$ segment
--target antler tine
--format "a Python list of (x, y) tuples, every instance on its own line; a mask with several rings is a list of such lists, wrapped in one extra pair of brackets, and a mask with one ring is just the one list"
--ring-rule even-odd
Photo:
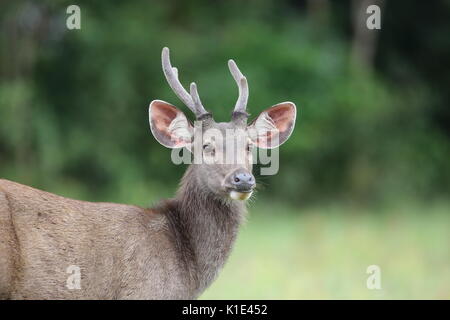
[(170, 86), (174, 92), (193, 113), (199, 118), (203, 115), (208, 113), (204, 108), (201, 102), (195, 83), (191, 83), (190, 94), (185, 90), (178, 77), (178, 69), (172, 66), (170, 60), (169, 48), (164, 47), (162, 51), (162, 65), (163, 71), (168, 82)]
[[(192, 82), (190, 86), (190, 96), (191, 96), (193, 101), (196, 106), (199, 106), (203, 108), (197, 89), (196, 83), (194, 82)], [(204, 110), (205, 112), (207, 111), (205, 110)]]
[(239, 90), (239, 97), (236, 103), (234, 110), (234, 112), (238, 112), (246, 114), (246, 107), (247, 105), (249, 92), (247, 80), (246, 78), (241, 72), (234, 61), (234, 60), (230, 59), (228, 62), (229, 69), (232, 75), (238, 86)]

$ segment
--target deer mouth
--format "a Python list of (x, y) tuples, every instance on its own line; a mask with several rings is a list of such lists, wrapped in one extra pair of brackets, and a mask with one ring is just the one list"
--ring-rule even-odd
[(230, 198), (234, 200), (242, 200), (240, 201), (246, 200), (250, 198), (253, 192), (251, 189), (247, 191), (231, 190), (229, 193)]

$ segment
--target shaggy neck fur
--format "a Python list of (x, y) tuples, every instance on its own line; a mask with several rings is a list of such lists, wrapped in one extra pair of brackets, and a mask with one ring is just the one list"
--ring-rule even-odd
[(245, 204), (241, 201), (230, 200), (221, 198), (200, 185), (197, 180), (197, 165), (191, 165), (187, 170), (183, 178), (179, 189), (176, 198), (170, 200), (165, 203), (165, 212), (169, 222), (169, 229), (184, 268), (187, 272), (188, 284), (192, 289), (196, 297), (211, 284), (226, 261), (237, 234), (238, 228), (245, 214)]

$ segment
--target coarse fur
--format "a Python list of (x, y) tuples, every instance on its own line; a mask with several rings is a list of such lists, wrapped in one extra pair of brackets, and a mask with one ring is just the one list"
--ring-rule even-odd
[[(192, 178), (196, 168), (194, 164), (187, 170), (176, 198), (164, 201), (152, 210), (133, 206), (108, 203), (95, 203), (72, 200), (6, 180), (0, 180), (0, 269), (0, 298), (7, 299), (194, 299), (213, 281), (229, 253), (245, 211), (243, 203), (225, 200), (203, 193)], [(67, 280), (70, 275), (66, 269), (73, 264), (81, 268), (81, 289), (68, 289)]]

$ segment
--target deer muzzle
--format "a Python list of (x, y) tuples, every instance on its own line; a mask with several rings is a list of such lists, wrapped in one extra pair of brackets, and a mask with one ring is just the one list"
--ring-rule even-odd
[(255, 186), (255, 179), (252, 173), (245, 169), (241, 168), (242, 169), (238, 169), (228, 176), (226, 183), (229, 187), (229, 195), (232, 199), (237, 200), (247, 200), (251, 195)]

